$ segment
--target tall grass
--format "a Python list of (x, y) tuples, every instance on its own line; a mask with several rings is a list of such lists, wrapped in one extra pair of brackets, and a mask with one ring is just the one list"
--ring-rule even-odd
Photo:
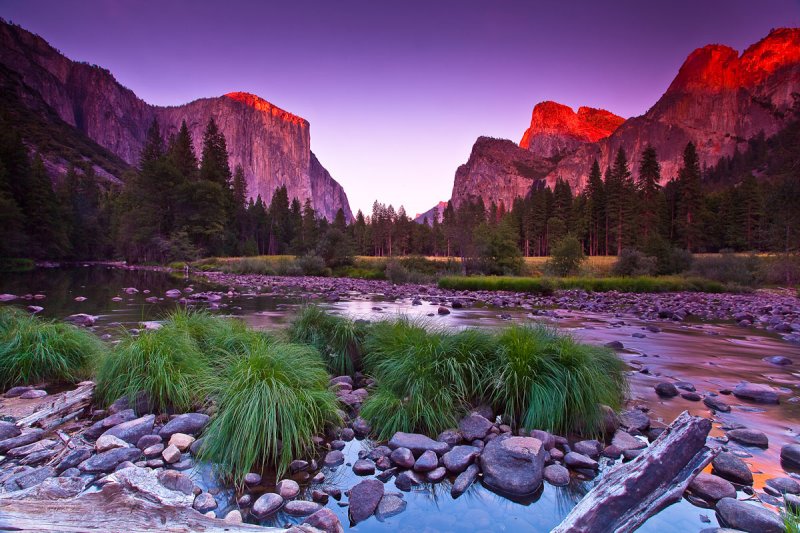
[(439, 279), (439, 287), (444, 289), (459, 290), (498, 290), (518, 292), (526, 292), (545, 295), (550, 294), (555, 290), (578, 289), (594, 292), (603, 292), (614, 291), (640, 293), (673, 292), (684, 291), (717, 293), (738, 290), (738, 287), (727, 287), (719, 282), (697, 277), (662, 276), (658, 277), (645, 276), (629, 277), (608, 277), (604, 278), (578, 277), (550, 278), (544, 277), (530, 278), (526, 277), (482, 276), (452, 276)]
[(33, 384), (44, 381), (76, 381), (90, 375), (93, 368), (106, 350), (105, 345), (91, 333), (69, 324), (49, 321), (25, 314), (12, 308), (1, 308), (0, 313), (0, 390), (16, 385)]
[(213, 461), (222, 473), (231, 476), (239, 484), (245, 474), (256, 469), (277, 467), (279, 477), (286, 469), (289, 463), (305, 451), (314, 435), (321, 433), (327, 425), (339, 422), (336, 398), (328, 388), (328, 375), (315, 350), (311, 347), (277, 342), (258, 337), (247, 345), (239, 358), (233, 360), (229, 368), (219, 376), (212, 377), (207, 386), (217, 403), (218, 412), (207, 428), (201, 454), (204, 459)]
[(597, 432), (601, 419), (600, 405), (604, 404), (616, 409), (620, 406), (625, 389), (624, 363), (609, 349), (578, 343), (572, 337), (541, 326), (514, 325), (497, 334), (497, 356), (490, 362), (488, 392), (493, 405), (519, 426), (558, 432), (577, 430), (590, 434)]
[(293, 342), (310, 345), (317, 349), (322, 356), (328, 370), (332, 373), (338, 375), (353, 375), (356, 370), (360, 369), (362, 348), (365, 332), (365, 328), (354, 321), (327, 313), (319, 307), (314, 305), (309, 305), (302, 308), (291, 324), (288, 330), (289, 339)]
[(379, 437), (388, 438), (397, 431), (415, 431), (432, 434), (454, 426), (460, 416), (466, 412), (470, 400), (482, 395), (484, 367), (494, 348), (490, 334), (475, 330), (468, 330), (454, 334), (426, 328), (425, 324), (405, 318), (373, 324), (365, 341), (365, 368), (377, 381), (377, 389), (364, 403), (360, 414), (371, 421)]

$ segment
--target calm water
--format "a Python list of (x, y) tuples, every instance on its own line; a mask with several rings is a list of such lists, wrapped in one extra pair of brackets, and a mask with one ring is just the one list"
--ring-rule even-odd
[[(800, 404), (788, 400), (799, 394), (797, 366), (777, 367), (761, 360), (768, 355), (784, 355), (800, 362), (800, 348), (763, 332), (725, 324), (683, 324), (657, 321), (662, 331), (654, 334), (643, 329), (647, 323), (632, 318), (595, 315), (556, 310), (555, 317), (534, 317), (526, 309), (502, 310), (512, 321), (537, 320), (570, 332), (585, 342), (602, 344), (615, 339), (626, 345), (621, 355), (630, 366), (631, 403), (649, 406), (650, 416), (667, 424), (684, 410), (709, 418), (713, 415), (700, 403), (677, 398), (663, 401), (657, 397), (652, 387), (661, 380), (679, 379), (692, 382), (701, 394), (731, 388), (743, 380), (771, 384), (784, 390), (780, 405), (759, 405), (740, 402), (730, 395), (723, 398), (732, 405), (732, 412), (715, 414), (712, 437), (723, 436), (722, 425), (735, 421), (765, 432), (770, 440), (769, 450), (745, 449), (731, 442), (729, 446), (747, 455), (759, 492), (765, 479), (786, 474), (778, 459), (781, 445), (799, 440)], [(165, 295), (167, 290), (178, 289), (187, 294), (216, 289), (201, 282), (159, 272), (133, 271), (95, 266), (65, 269), (40, 269), (29, 273), (5, 274), (0, 279), (0, 293), (46, 295), (40, 300), (16, 300), (10, 305), (38, 305), (45, 308), (40, 315), (59, 319), (74, 313), (86, 313), (99, 317), (94, 328), (99, 334), (119, 335), (122, 329), (140, 328), (143, 321), (158, 320), (179, 303)], [(369, 532), (397, 531), (446, 532), (489, 531), (549, 531), (600, 478), (590, 481), (575, 481), (569, 487), (557, 488), (545, 483), (541, 492), (531, 500), (516, 502), (497, 495), (477, 484), (455, 501), (451, 496), (448, 482), (419, 488), (403, 495), (408, 503), (405, 512), (381, 522), (374, 518), (353, 527), (352, 531)], [(240, 316), (253, 327), (270, 329), (283, 326), (302, 302), (300, 298), (278, 297), (265, 292), (224, 297), (213, 305), (218, 313)], [(412, 306), (410, 301), (386, 302), (381, 295), (353, 295), (353, 301), (319, 304), (336, 313), (373, 320), (401, 314), (426, 317), (436, 311), (436, 305)], [(718, 524), (713, 512), (682, 500), (648, 521), (641, 531), (695, 531)], [(487, 307), (453, 310), (449, 316), (428, 316), (431, 323), (447, 327), (497, 327), (508, 323), (508, 317), (500, 318), (500, 310)], [(345, 490), (360, 480), (347, 465), (355, 462), (359, 449), (372, 447), (372, 442), (353, 440), (345, 448), (346, 464), (326, 472), (326, 484), (335, 484)], [(343, 524), (348, 525), (347, 509), (331, 499), (328, 506), (337, 513)], [(222, 512), (235, 498), (229, 489), (216, 495)], [(279, 514), (264, 525), (282, 525), (300, 520)], [(207, 468), (192, 473), (204, 485), (214, 484)], [(128, 295), (124, 288), (134, 287), (140, 292)], [(397, 491), (392, 481), (386, 484), (387, 491)], [(632, 337), (643, 332), (644, 338)], [(87, 298), (78, 303), (76, 297)]]

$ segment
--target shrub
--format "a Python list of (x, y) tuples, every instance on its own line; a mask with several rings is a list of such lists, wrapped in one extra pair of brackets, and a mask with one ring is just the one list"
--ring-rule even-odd
[(597, 433), (602, 419), (601, 404), (617, 409), (620, 405), (626, 388), (623, 362), (609, 349), (577, 343), (572, 337), (538, 326), (517, 326), (508, 327), (497, 335), (497, 356), (490, 365), (489, 392), (493, 405), (521, 427), (543, 429), (560, 433), (577, 430), (590, 434)]
[(494, 345), (490, 335), (476, 330), (468, 330), (453, 334), (438, 330), (430, 330), (422, 323), (402, 318), (392, 321), (380, 322), (372, 325), (365, 341), (364, 369), (377, 380), (377, 388), (365, 401), (360, 414), (370, 421), (379, 438), (388, 439), (397, 431), (420, 432), (434, 435), (449, 427), (453, 427), (461, 416), (465, 414), (470, 400), (482, 396), (483, 383), (482, 378), (487, 359), (491, 355)]
[(310, 345), (317, 349), (330, 372), (336, 375), (353, 375), (356, 369), (360, 368), (361, 360), (362, 344), (364, 337), (364, 328), (351, 320), (329, 314), (317, 306), (310, 305), (304, 307), (290, 325), (288, 332), (289, 339), (293, 342)]
[(578, 239), (571, 235), (568, 235), (554, 244), (551, 250), (551, 258), (546, 268), (551, 273), (558, 276), (566, 276), (577, 272), (581, 264), (585, 259), (582, 246)]
[(354, 260), (353, 255), (353, 248), (352, 241), (349, 235), (341, 230), (334, 227), (330, 227), (321, 238), (317, 248), (317, 252), (324, 260), (327, 267), (334, 268), (341, 266), (352, 265)]
[(304, 255), (296, 258), (296, 263), (304, 275), (309, 276), (324, 276), (330, 274), (330, 270), (326, 268), (325, 260), (322, 257), (314, 255)]
[(759, 279), (765, 283), (772, 285), (794, 286), (800, 283), (800, 254), (782, 254), (774, 256), (768, 257), (763, 260), (758, 273)]
[(657, 267), (656, 258), (647, 256), (643, 253), (635, 249), (629, 248), (624, 248), (621, 252), (612, 269), (612, 273), (616, 276), (634, 276), (651, 275), (655, 274)]
[(12, 308), (0, 308), (0, 390), (16, 385), (33, 384), (49, 380), (73, 382), (90, 375), (93, 367), (106, 351), (105, 345), (91, 333), (69, 324), (49, 321), (25, 314)]
[(519, 273), (523, 264), (522, 256), (517, 243), (517, 238), (513, 227), (506, 223), (491, 225), (483, 222), (475, 231), (475, 238), (479, 253), (480, 260), (479, 271), (489, 274), (509, 275)]
[(387, 261), (385, 272), (385, 278), (395, 284), (403, 284), (407, 282), (409, 278), (409, 270), (398, 261), (394, 260)]
[(716, 281), (725, 284), (732, 284), (740, 286), (751, 287), (755, 285), (759, 266), (756, 256), (742, 256), (729, 253), (722, 253), (701, 257), (696, 259), (691, 270), (692, 275)]
[(315, 350), (311, 347), (275, 342), (265, 339), (258, 339), (248, 345), (244, 354), (234, 360), (226, 372), (210, 381), (208, 387), (212, 392), (219, 409), (204, 434), (204, 442), (200, 454), (202, 459), (213, 461), (218, 469), (239, 483), (248, 472), (275, 467), (279, 477), (283, 474), (292, 460), (303, 455), (311, 445), (313, 436), (322, 433), (327, 425), (339, 423), (336, 397), (328, 388), (328, 375)]
[(657, 234), (653, 234), (647, 241), (643, 250), (645, 255), (656, 258), (656, 269), (655, 274), (662, 275), (678, 274), (686, 271), (691, 267), (693, 260), (692, 254), (686, 250), (672, 247), (664, 238)]

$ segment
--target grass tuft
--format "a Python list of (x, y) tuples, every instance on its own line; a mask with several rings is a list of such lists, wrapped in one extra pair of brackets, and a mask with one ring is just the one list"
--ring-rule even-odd
[(317, 349), (322, 356), (328, 370), (334, 375), (353, 375), (355, 371), (360, 369), (362, 348), (365, 332), (364, 327), (349, 319), (332, 315), (314, 305), (308, 305), (303, 307), (290, 326), (288, 332), (289, 338), (292, 342), (310, 345)]
[(604, 292), (613, 291), (639, 293), (677, 292), (682, 291), (716, 293), (741, 291), (741, 287), (731, 285), (727, 286), (720, 282), (698, 277), (665, 276), (607, 277), (600, 278), (590, 277), (565, 277), (561, 278), (492, 276), (452, 276), (439, 279), (439, 287), (444, 289), (459, 290), (499, 290), (517, 292), (526, 292), (546, 295), (558, 290), (578, 289), (593, 292)]
[(322, 432), (327, 425), (339, 422), (335, 395), (328, 388), (329, 377), (316, 351), (308, 346), (275, 342), (265, 338), (257, 338), (247, 345), (242, 353), (220, 377), (212, 377), (209, 386), (218, 405), (217, 414), (209, 425), (201, 452), (201, 458), (213, 461), (223, 474), (230, 476), (239, 484), (246, 473), (271, 467), (277, 468), (279, 477), (287, 469), (289, 462), (307, 450), (313, 436)]
[(0, 313), (0, 390), (17, 385), (33, 384), (44, 381), (77, 381), (90, 375), (92, 369), (106, 349), (104, 344), (91, 333), (69, 324), (49, 321), (25, 314), (12, 308), (1, 308)]

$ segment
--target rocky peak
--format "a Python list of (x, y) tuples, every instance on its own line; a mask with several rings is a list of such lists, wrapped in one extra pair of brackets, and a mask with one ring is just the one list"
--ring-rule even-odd
[(595, 142), (610, 135), (623, 123), (624, 119), (608, 111), (584, 106), (580, 107), (576, 113), (571, 107), (552, 101), (546, 101), (538, 104), (533, 109), (530, 126), (525, 132), (520, 143), (521, 148), (529, 150), (539, 156), (547, 158), (560, 157), (572, 151), (582, 144), (588, 142)]
[(308, 121), (300, 117), (281, 109), (262, 98), (253, 94), (245, 92), (231, 92), (223, 96), (242, 103), (258, 111), (287, 122), (308, 127), (309, 125)]

